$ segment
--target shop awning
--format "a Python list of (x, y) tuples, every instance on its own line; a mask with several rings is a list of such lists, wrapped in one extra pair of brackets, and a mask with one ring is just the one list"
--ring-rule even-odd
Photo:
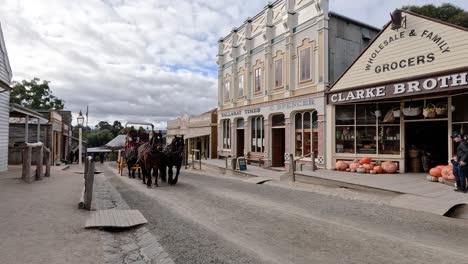
[(10, 117), (17, 118), (26, 118), (24, 117), (28, 116), (31, 118), (36, 118), (40, 120), (41, 124), (46, 124), (50, 121), (47, 119), (41, 114), (35, 111), (14, 103), (10, 103)]
[(125, 147), (126, 137), (126, 135), (119, 135), (113, 139), (106, 144), (105, 143), (104, 147), (114, 149), (121, 149)]
[(184, 136), (185, 139), (195, 138), (199, 137), (208, 136), (211, 134), (209, 133), (204, 132), (200, 133), (197, 133), (185, 135)]

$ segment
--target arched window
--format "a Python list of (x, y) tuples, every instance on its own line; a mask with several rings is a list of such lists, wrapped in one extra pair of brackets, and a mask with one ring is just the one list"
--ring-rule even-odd
[(229, 149), (231, 148), (230, 125), (230, 120), (228, 119), (224, 119), (226, 120), (222, 120), (222, 124), (223, 134), (222, 132), (223, 140), (223, 149)]
[(318, 148), (318, 133), (316, 130), (318, 126), (318, 118), (317, 113), (314, 109), (310, 111), (300, 112), (296, 113), (294, 118), (295, 122), (295, 156), (299, 157), (307, 155), (311, 153), (311, 148), (317, 154)]
[(251, 119), (251, 140), (252, 138), (251, 151), (254, 152), (264, 152), (264, 120), (263, 116), (256, 116)]

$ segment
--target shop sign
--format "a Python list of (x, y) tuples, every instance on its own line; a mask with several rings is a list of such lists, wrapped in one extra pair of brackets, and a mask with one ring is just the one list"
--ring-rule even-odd
[(376, 87), (372, 87), (359, 89), (331, 94), (328, 95), (328, 101), (332, 104), (339, 104), (362, 101), (369, 100), (374, 100), (386, 98), (412, 96), (422, 94), (440, 92), (464, 88), (468, 88), (468, 72), (440, 76), (404, 82), (390, 84)]
[(448, 43), (441, 35), (426, 29), (417, 30), (412, 28), (411, 30), (401, 31), (391, 35), (376, 45), (369, 57), (365, 66), (365, 71), (370, 71), (374, 66), (374, 72), (378, 74), (401, 69), (422, 65), (436, 61), (436, 55), (432, 52), (425, 54), (419, 54), (400, 59), (397, 61), (392, 61), (379, 65), (375, 65), (374, 61), (378, 58), (380, 53), (385, 50), (386, 47), (405, 38), (418, 38), (432, 43), (440, 50), (441, 54), (450, 53), (451, 49)]
[(221, 114), (222, 117), (226, 117), (235, 116), (241, 115), (241, 112), (243, 111), (239, 110), (237, 111), (233, 111), (222, 113)]
[(306, 99), (288, 102), (283, 103), (270, 106), (270, 111), (283, 110), (290, 109), (294, 108), (307, 106), (314, 105), (315, 102), (314, 99)]

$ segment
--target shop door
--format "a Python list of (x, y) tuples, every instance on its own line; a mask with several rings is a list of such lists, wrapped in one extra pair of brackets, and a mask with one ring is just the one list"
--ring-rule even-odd
[(237, 157), (245, 156), (244, 155), (244, 129), (238, 129), (236, 130), (237, 136), (236, 136), (237, 138)]
[(285, 151), (285, 129), (283, 128), (272, 128), (272, 167), (284, 167), (285, 163), (284, 155)]
[(405, 148), (406, 166), (408, 172), (427, 172), (429, 169), (438, 165), (442, 165), (447, 164), (448, 142), (447, 134), (448, 128), (448, 121), (419, 121), (417, 122), (407, 122), (405, 125), (405, 138), (406, 144)]

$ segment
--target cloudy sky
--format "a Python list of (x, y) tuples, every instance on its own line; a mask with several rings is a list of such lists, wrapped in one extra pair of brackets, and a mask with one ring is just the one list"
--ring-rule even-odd
[[(51, 81), (51, 87), (55, 95), (65, 100), (66, 109), (76, 112), (89, 106), (89, 123), (94, 124), (101, 120), (114, 121), (134, 120), (151, 122), (163, 128), (166, 121), (184, 113), (198, 114), (216, 107), (216, 66), (217, 40), (228, 33), (233, 27), (238, 26), (249, 16), (253, 16), (265, 6), (266, 0), (46, 0), (0, 0), (0, 20), (4, 33), (14, 80), (29, 79), (35, 77)], [(387, 22), (390, 11), (403, 5), (449, 2), (468, 10), (468, 0), (416, 0), (412, 1), (394, 0), (330, 0), (330, 9), (347, 16), (380, 27)]]

